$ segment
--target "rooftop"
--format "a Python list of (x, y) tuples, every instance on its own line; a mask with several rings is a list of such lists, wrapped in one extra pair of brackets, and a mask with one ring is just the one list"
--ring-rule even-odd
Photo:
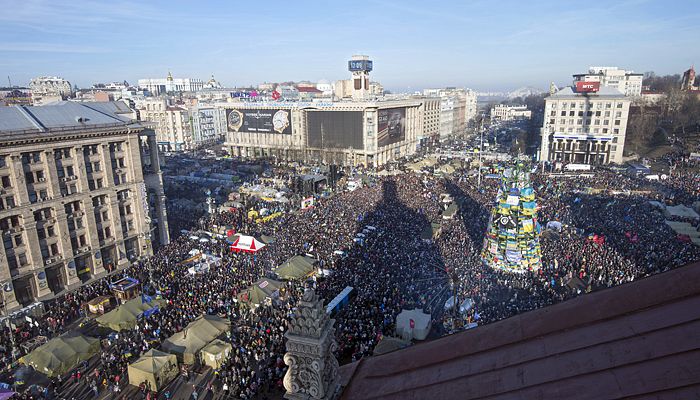
[(129, 107), (124, 102), (81, 102), (63, 101), (44, 106), (24, 106), (18, 105), (10, 107), (0, 107), (0, 135), (23, 132), (40, 132), (63, 131), (70, 129), (87, 129), (108, 126), (130, 125), (132, 120), (119, 114), (130, 113)]
[(606, 86), (600, 86), (599, 91), (595, 92), (589, 92), (579, 93), (574, 91), (572, 87), (568, 86), (562, 88), (554, 94), (548, 97), (553, 98), (569, 98), (592, 97), (625, 98), (624, 94), (615, 88)]
[(342, 399), (569, 399), (668, 398), (679, 399), (700, 398), (700, 284), (700, 262), (613, 288), (584, 295), (562, 303), (525, 313), (491, 324), (379, 356), (370, 357), (341, 367)]

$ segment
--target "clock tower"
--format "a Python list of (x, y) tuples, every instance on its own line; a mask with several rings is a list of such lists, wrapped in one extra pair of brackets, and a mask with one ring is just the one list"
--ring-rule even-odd
[(367, 55), (354, 55), (348, 63), (348, 68), (352, 75), (352, 98), (358, 100), (364, 99), (368, 96), (369, 90), (369, 72), (372, 71), (372, 62)]

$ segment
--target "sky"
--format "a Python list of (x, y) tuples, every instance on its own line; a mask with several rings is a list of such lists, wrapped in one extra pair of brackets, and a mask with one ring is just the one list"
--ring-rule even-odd
[(212, 74), (227, 87), (252, 85), (263, 82), (348, 79), (347, 62), (353, 54), (367, 54), (375, 65), (370, 77), (394, 92), (410, 92), (429, 87), (468, 87), (482, 91), (503, 91), (525, 86), (547, 89), (550, 82), (570, 84), (571, 74), (585, 72), (589, 66), (617, 66), (637, 72), (655, 71), (658, 75), (680, 73), (700, 61), (697, 42), (700, 37), (700, 11), (695, 0), (660, 1), (648, 0), (592, 1), (585, 2), (521, 0), (449, 1), (380, 0), (328, 1), (251, 1), (69, 0), (0, 0), (0, 86), (6, 85), (8, 75), (14, 85), (27, 85), (33, 76), (58, 75), (83, 88), (97, 82), (128, 81), (135, 84), (138, 78), (164, 78), (170, 70), (174, 77), (209, 79)]

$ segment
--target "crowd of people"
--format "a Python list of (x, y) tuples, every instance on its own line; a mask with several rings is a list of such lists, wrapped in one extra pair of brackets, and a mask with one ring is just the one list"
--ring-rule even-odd
[[(648, 200), (665, 200), (692, 204), (698, 197), (698, 180), (679, 179), (651, 182), (601, 169), (592, 177), (550, 178), (542, 174), (533, 174), (533, 186), (537, 192), (540, 225), (558, 220), (565, 228), (542, 236), (542, 268), (517, 275), (491, 268), (481, 261), (482, 242), (498, 187), (497, 179), (485, 179), (480, 184), (468, 170), (460, 169), (452, 175), (406, 174), (375, 178), (370, 185), (318, 199), (314, 207), (290, 212), (267, 222), (248, 221), (246, 209), (231, 209), (197, 222), (212, 230), (223, 227), (257, 237), (269, 236), (275, 240), (256, 254), (233, 254), (226, 239), (213, 237), (209, 242), (191, 240), (188, 234), (181, 235), (149, 257), (118, 272), (109, 279), (125, 276), (139, 278), (146, 291), (167, 301), (164, 307), (139, 321), (135, 328), (106, 336), (99, 356), (70, 376), (52, 380), (49, 390), (59, 396), (91, 396), (107, 391), (119, 397), (128, 383), (127, 365), (203, 314), (215, 314), (231, 320), (231, 330), (224, 337), (234, 346), (231, 356), (214, 372), (213, 387), (231, 398), (274, 398), (283, 393), (285, 334), (307, 282), (285, 281), (283, 300), (252, 307), (237, 300), (237, 295), (261, 277), (274, 277), (271, 270), (293, 256), (308, 254), (331, 273), (312, 282), (326, 303), (348, 286), (353, 288), (351, 301), (334, 315), (336, 322), (337, 357), (342, 364), (369, 356), (383, 336), (395, 336), (395, 319), (403, 309), (418, 308), (432, 314), (434, 337), (456, 329), (443, 323), (448, 318), (486, 324), (526, 311), (562, 301), (586, 292), (625, 283), (700, 259), (700, 253), (695, 245), (678, 240)], [(35, 324), (21, 325), (1, 336), (3, 370), (12, 363), (12, 338), (16, 346), (40, 335), (51, 338), (73, 327), (86, 316), (80, 305), (95, 297), (111, 293), (106, 279), (86, 285), (58, 299)], [(184, 261), (193, 249), (221, 258), (206, 273), (190, 274)], [(445, 302), (456, 292), (458, 299), (473, 299), (473, 306), (461, 315), (446, 309)], [(460, 206), (456, 219), (442, 219), (446, 207), (439, 195), (449, 193)], [(434, 223), (440, 224), (440, 235), (428, 240), (421, 234)], [(602, 243), (590, 240), (590, 233), (606, 238)], [(138, 393), (151, 397), (145, 386)]]

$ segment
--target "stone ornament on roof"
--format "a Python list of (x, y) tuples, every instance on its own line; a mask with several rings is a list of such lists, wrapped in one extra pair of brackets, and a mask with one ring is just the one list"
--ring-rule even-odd
[(337, 346), (334, 335), (334, 319), (329, 318), (324, 309), (323, 303), (313, 289), (306, 288), (298, 307), (297, 313), (290, 325), (290, 329), (285, 335), (287, 339), (287, 352), (284, 357), (284, 361), (289, 367), (283, 381), (286, 391), (285, 398), (292, 400), (311, 399), (330, 399), (334, 398), (338, 384), (338, 363), (333, 354)]

